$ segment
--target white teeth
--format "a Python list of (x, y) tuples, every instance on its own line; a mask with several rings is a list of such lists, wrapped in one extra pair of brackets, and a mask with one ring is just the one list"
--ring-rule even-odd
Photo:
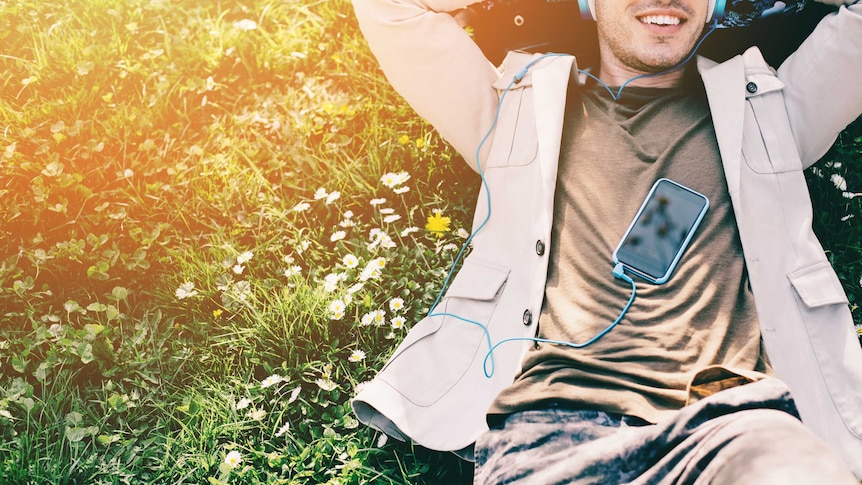
[(645, 16), (640, 19), (643, 22), (648, 24), (665, 25), (677, 25), (681, 22), (679, 18), (668, 15), (648, 15), (650, 16)]

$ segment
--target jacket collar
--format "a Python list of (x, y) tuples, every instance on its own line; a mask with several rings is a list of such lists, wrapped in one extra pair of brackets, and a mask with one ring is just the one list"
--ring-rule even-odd
[(565, 107), (565, 96), (559, 96), (566, 94), (570, 75), (577, 70), (574, 57), (570, 56), (554, 57), (533, 72), (533, 92), (536, 114), (536, 126), (538, 141), (538, 153), (542, 174), (543, 184), (550, 196), (550, 202), (553, 203), (553, 193), (555, 188), (563, 127)]

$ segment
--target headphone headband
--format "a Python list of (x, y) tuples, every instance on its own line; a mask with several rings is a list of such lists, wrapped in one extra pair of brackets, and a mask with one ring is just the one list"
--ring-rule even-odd
[(595, 5), (594, 0), (578, 0), (579, 10), (580, 8), (581, 17), (585, 20), (596, 20), (595, 15)]

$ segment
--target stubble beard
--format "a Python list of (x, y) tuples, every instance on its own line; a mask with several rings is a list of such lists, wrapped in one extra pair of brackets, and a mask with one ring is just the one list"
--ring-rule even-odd
[(695, 38), (690, 44), (688, 48), (679, 47), (675, 48), (670, 46), (670, 39), (661, 37), (657, 38), (652, 46), (639, 46), (630, 37), (617, 35), (613, 32), (605, 32), (604, 42), (599, 41), (603, 56), (610, 55), (623, 66), (633, 70), (645, 73), (658, 73), (672, 68), (684, 60), (694, 47)]

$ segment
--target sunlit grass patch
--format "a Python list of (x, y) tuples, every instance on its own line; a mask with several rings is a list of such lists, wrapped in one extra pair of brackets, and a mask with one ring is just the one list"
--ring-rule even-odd
[[(470, 219), (470, 203), (459, 202), (477, 186), (461, 165), (450, 166), (451, 152), (382, 81), (346, 3), (69, 0), (65, 2), (0, 2), (2, 88), (0, 146), (0, 241), (0, 349), (0, 423), (0, 477), (4, 483), (282, 483), (437, 482), (440, 477), (469, 477), (469, 470), (452, 459), (388, 443), (353, 419), (348, 402), (356, 387), (368, 379), (434, 298), (442, 274)], [(437, 237), (423, 227), (433, 208), (452, 218), (452, 231)]]

